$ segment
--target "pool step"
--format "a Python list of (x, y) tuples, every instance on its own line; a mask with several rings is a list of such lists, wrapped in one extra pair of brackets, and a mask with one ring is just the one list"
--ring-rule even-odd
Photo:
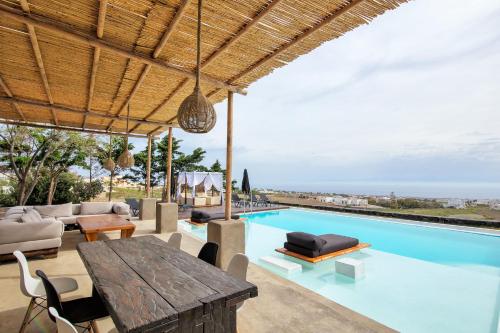
[(354, 279), (359, 279), (364, 277), (365, 273), (364, 262), (353, 258), (343, 258), (335, 261), (335, 271), (340, 274), (347, 276)]
[(302, 271), (302, 265), (283, 259), (277, 257), (269, 256), (265, 256), (260, 258), (260, 260), (269, 265), (287, 274), (297, 273)]

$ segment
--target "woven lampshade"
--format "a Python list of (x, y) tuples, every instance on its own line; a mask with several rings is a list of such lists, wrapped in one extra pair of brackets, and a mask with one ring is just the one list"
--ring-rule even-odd
[(133, 154), (126, 148), (124, 152), (120, 155), (117, 161), (118, 166), (121, 168), (129, 168), (133, 166), (134, 166), (135, 162)]
[(192, 133), (207, 133), (215, 126), (216, 120), (216, 114), (212, 104), (202, 93), (200, 87), (200, 74), (201, 52), (201, 22), (202, 0), (198, 0), (198, 15), (197, 38), (197, 57), (196, 80), (196, 84), (193, 93), (186, 98), (180, 105), (177, 116), (180, 127), (187, 132)]
[(201, 90), (195, 88), (192, 94), (187, 97), (182, 103), (178, 112), (178, 121), (181, 128), (190, 133), (207, 133), (215, 126), (216, 120), (216, 114), (213, 106), (207, 98), (202, 94)]
[(105, 167), (103, 168), (109, 171), (113, 171), (115, 168), (115, 162), (110, 158), (108, 158), (104, 163), (103, 167)]

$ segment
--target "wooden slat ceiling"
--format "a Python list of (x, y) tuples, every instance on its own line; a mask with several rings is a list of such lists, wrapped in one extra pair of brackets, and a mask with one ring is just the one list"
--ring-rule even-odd
[[(63, 126), (91, 131), (126, 133), (127, 106), (130, 106), (129, 133), (139, 135), (157, 134), (170, 126), (177, 126), (176, 116), (179, 105), (193, 90), (196, 52), (196, 14), (197, 0), (139, 0), (129, 1), (107, 0), (0, 0), (0, 122), (23, 123), (35, 123), (47, 126)], [(226, 99), (228, 89), (241, 94), (253, 82), (316, 48), (326, 41), (334, 39), (407, 1), (401, 0), (206, 0), (203, 7), (202, 48), (202, 90), (214, 104)]]

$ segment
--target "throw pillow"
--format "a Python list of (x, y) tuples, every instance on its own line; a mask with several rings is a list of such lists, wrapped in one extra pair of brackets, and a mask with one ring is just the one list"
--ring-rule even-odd
[(35, 210), (31, 208), (27, 209), (24, 210), (26, 211), (22, 214), (21, 218), (21, 221), (24, 223), (31, 223), (42, 222), (42, 218), (40, 214)]
[(125, 215), (130, 214), (130, 207), (128, 204), (120, 202), (113, 204), (113, 212), (116, 214), (121, 215)]

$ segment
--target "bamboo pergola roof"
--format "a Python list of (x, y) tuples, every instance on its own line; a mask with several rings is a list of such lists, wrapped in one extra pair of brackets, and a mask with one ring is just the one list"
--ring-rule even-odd
[[(84, 131), (126, 133), (127, 104), (130, 105), (130, 135), (156, 135), (171, 126), (177, 127), (176, 115), (179, 105), (194, 87), (196, 51), (196, 0), (138, 0), (130, 1), (108, 0), (0, 0), (0, 122), (15, 124), (36, 124), (40, 126), (80, 129)], [(202, 49), (202, 90), (214, 104), (224, 100), (228, 91), (245, 94), (245, 89), (253, 82), (316, 48), (325, 42), (334, 39), (407, 1), (406, 0), (210, 0), (203, 4)]]

